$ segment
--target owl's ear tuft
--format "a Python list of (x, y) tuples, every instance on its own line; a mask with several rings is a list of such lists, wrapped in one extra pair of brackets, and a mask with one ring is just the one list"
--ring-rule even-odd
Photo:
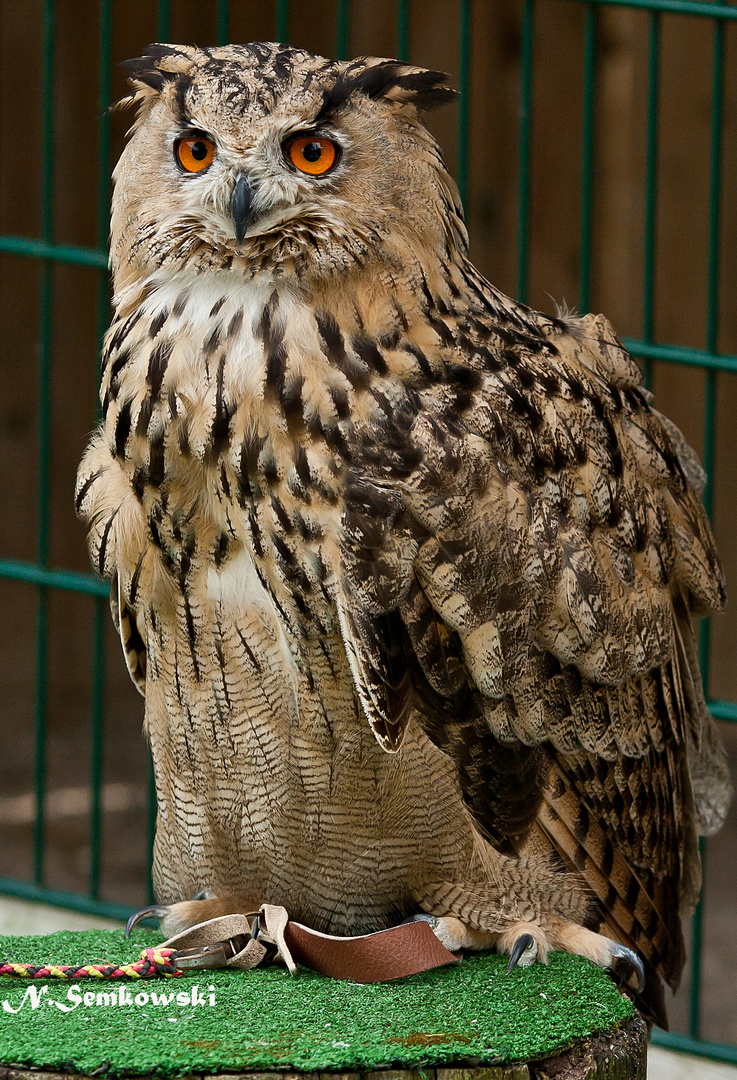
[(121, 65), (126, 72), (129, 80), (134, 87), (141, 86), (160, 92), (167, 83), (183, 73), (189, 72), (192, 66), (192, 58), (185, 49), (163, 44), (152, 44), (146, 48), (142, 56), (125, 61)]
[(370, 57), (362, 57), (350, 64), (326, 93), (324, 102), (317, 120), (322, 121), (345, 104), (352, 95), (361, 93), (372, 99), (384, 99), (400, 105), (412, 106), (418, 110), (426, 110), (450, 102), (456, 98), (458, 92), (444, 85), (449, 76), (444, 72), (414, 67), (394, 60), (387, 60)]
[(152, 44), (145, 49), (143, 55), (123, 62), (121, 66), (126, 72), (132, 91), (116, 101), (110, 106), (111, 110), (133, 105), (140, 107), (133, 130), (138, 126), (150, 107), (167, 84), (175, 80), (179, 80), (190, 72), (193, 65), (193, 57), (187, 47), (162, 44)]
[(401, 103), (414, 105), (418, 110), (431, 109), (453, 101), (458, 96), (458, 92), (444, 84), (450, 76), (446, 72), (412, 67), (405, 65), (397, 65), (398, 69), (377, 96)]

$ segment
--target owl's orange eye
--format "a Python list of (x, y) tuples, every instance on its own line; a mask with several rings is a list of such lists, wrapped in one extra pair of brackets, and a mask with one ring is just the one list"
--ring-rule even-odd
[(333, 167), (338, 158), (338, 148), (336, 144), (327, 138), (312, 136), (295, 138), (285, 146), (285, 152), (290, 162), (301, 172), (311, 175), (324, 175)]
[(210, 140), (201, 136), (193, 136), (180, 139), (175, 143), (175, 151), (176, 159), (184, 170), (191, 173), (201, 172), (210, 165), (214, 159), (216, 151), (214, 143)]

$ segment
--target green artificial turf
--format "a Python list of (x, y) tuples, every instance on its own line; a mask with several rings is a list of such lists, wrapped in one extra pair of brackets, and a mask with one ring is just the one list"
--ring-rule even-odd
[[(633, 1015), (632, 1003), (622, 997), (607, 975), (579, 957), (553, 955), (549, 966), (538, 965), (506, 975), (506, 959), (495, 955), (468, 956), (459, 967), (445, 968), (391, 983), (363, 985), (326, 978), (302, 969), (296, 979), (277, 966), (249, 971), (193, 971), (174, 979), (153, 978), (142, 981), (36, 980), (37, 1006), (33, 1008), (29, 981), (8, 977), (0, 978), (0, 1063), (111, 1076), (152, 1073), (169, 1077), (196, 1072), (224, 1072), (283, 1069), (332, 1071), (449, 1064), (458, 1061), (493, 1064), (544, 1057), (596, 1031), (609, 1029)], [(127, 943), (121, 931), (62, 932), (42, 937), (0, 937), (0, 962), (61, 963), (134, 962), (143, 947), (160, 942), (159, 933), (138, 929)], [(169, 1004), (153, 1004), (153, 995), (174, 995)], [(114, 995), (115, 1004), (96, 1003), (102, 993)], [(94, 1003), (75, 1003), (84, 992), (93, 995)], [(185, 995), (186, 1003), (177, 1003), (177, 994)]]

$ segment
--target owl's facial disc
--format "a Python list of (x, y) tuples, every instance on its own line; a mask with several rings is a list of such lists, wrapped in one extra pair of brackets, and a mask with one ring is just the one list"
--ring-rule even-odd
[(116, 168), (112, 228), (116, 281), (181, 268), (232, 269), (235, 274), (294, 274), (303, 281), (332, 276), (378, 260), (387, 263), (419, 245), (430, 253), (440, 244), (466, 244), (458, 200), (436, 144), (419, 119), (419, 111), (452, 99), (442, 72), (415, 68), (395, 60), (363, 57), (337, 62), (274, 42), (203, 49), (157, 44), (127, 65), (132, 92), (119, 103), (139, 108), (130, 140)]

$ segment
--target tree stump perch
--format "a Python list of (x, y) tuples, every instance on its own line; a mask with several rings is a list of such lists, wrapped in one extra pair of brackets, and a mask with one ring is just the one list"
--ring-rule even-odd
[[(453, 1080), (641, 1080), (646, 1077), (647, 1031), (641, 1017), (604, 972), (578, 957), (552, 954), (548, 965), (539, 964), (507, 974), (507, 958), (490, 954), (467, 956), (461, 965), (391, 982), (359, 985), (301, 970), (296, 979), (276, 965), (251, 972), (209, 970), (176, 977), (133, 980), (0, 978), (0, 1080), (78, 1080), (94, 1077), (160, 1080)], [(0, 959), (17, 964), (131, 964), (142, 947), (160, 941), (157, 932), (142, 930), (127, 942), (121, 931), (60, 932), (46, 937), (0, 938)]]
[[(599, 1033), (549, 1058), (519, 1064), (446, 1067), (398, 1070), (385, 1069), (362, 1072), (304, 1072), (284, 1071), (202, 1074), (192, 1074), (178, 1080), (647, 1080), (647, 1032), (645, 1024), (638, 1014), (611, 1033)], [(93, 1080), (85, 1074), (50, 1072), (0, 1065), (0, 1080)], [(149, 1074), (144, 1080), (156, 1080), (156, 1074)]]

